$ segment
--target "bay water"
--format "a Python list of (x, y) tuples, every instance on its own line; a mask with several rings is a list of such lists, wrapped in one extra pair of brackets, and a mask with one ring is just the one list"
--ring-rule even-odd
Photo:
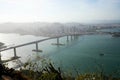
[[(71, 40), (69, 36), (69, 41), (67, 41), (67, 37), (64, 37), (60, 38), (60, 43), (65, 44), (60, 46), (50, 44), (55, 43), (58, 41), (55, 39), (53, 39), (45, 41), (39, 43), (39, 50), (40, 48), (43, 52), (36, 53), (31, 50), (35, 49), (35, 44), (30, 45), (17, 48), (17, 56), (18, 56), (22, 57), (19, 59), (23, 62), (25, 62), (31, 58), (32, 59), (34, 59), (38, 54), (40, 57), (44, 57), (51, 60), (56, 66), (60, 66), (62, 69), (63, 70), (67, 72), (73, 72), (75, 75), (78, 71), (80, 73), (98, 70), (97, 67), (104, 69), (105, 73), (111, 73), (120, 69), (120, 38), (118, 37), (113, 37), (110, 35), (106, 34), (102, 35), (98, 34), (93, 34), (95, 35), (86, 35), (78, 36), (75, 38)], [(33, 35), (22, 35), (11, 33), (7, 34), (3, 33), (0, 33), (0, 42), (2, 42), (6, 44), (4, 45), (11, 46), (12, 46), (34, 41), (46, 38), (48, 37), (35, 36)], [(13, 49), (1, 52), (1, 57), (3, 60), (8, 59), (13, 56)], [(8, 65), (11, 67), (15, 66), (14, 65), (12, 62)], [(103, 56), (99, 55), (101, 54), (105, 54)]]

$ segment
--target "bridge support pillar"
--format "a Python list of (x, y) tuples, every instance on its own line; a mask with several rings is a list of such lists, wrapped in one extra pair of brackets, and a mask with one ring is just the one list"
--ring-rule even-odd
[(14, 57), (18, 56), (16, 54), (16, 48), (12, 48), (14, 49)]
[(0, 54), (0, 64), (2, 62), (1, 55), (1, 51)]
[(71, 39), (72, 41), (73, 37), (71, 34)]
[(74, 40), (76, 38), (76, 34), (74, 34)]
[(59, 44), (59, 38), (57, 38), (57, 44)]
[(69, 40), (69, 36), (67, 34), (67, 43)]
[(36, 50), (38, 50), (38, 43), (36, 43)]

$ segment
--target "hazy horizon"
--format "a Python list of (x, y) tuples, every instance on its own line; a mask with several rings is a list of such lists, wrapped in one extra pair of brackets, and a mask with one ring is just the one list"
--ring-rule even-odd
[(11, 23), (9, 24), (16, 23), (64, 23), (62, 24), (67, 23), (73, 23), (86, 24), (115, 24), (113, 23), (117, 24), (115, 23), (120, 23), (120, 20), (96, 20), (92, 21), (92, 20), (88, 22), (50, 22), (40, 21), (36, 21), (22, 22), (14, 22), (16, 21), (12, 22), (14, 21), (4, 22), (0, 22), (0, 24), (8, 24)]
[(108, 21), (119, 21), (120, 23), (120, 0), (0, 0), (0, 23), (13, 22), (48, 22), (59, 22), (63, 23), (68, 22), (75, 22), (86, 23), (90, 23), (96, 21)]

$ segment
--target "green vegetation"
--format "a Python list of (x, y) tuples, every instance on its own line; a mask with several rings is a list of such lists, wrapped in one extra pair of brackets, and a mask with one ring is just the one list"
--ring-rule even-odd
[(120, 80), (120, 78), (116, 77), (118, 78), (113, 77), (112, 75), (108, 76), (105, 75), (102, 69), (100, 72), (90, 73), (86, 73), (78, 74), (78, 76), (74, 77), (70, 75), (69, 76), (69, 72), (67, 75), (63, 73), (63, 72), (60, 67), (56, 68), (57, 67), (54, 67), (53, 63), (50, 62), (45, 59), (43, 59), (39, 62), (38, 60), (38, 62), (34, 61), (30, 61), (30, 60), (24, 64), (24, 66), (19, 70), (18, 71), (13, 69), (10, 69), (1, 64), (0, 65), (0, 78), (1, 78), (0, 80)]

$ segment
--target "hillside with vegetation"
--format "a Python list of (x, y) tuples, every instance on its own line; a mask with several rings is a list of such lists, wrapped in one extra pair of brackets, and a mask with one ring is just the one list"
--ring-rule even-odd
[(116, 72), (113, 74), (116, 74), (116, 77), (111, 74), (112, 75), (106, 75), (103, 70), (101, 70), (96, 72), (92, 72), (80, 73), (82, 74), (78, 73), (76, 74), (78, 75), (74, 76), (70, 73), (66, 73), (59, 67), (57, 68), (53, 65), (56, 65), (50, 62), (46, 62), (46, 60), (43, 61), (42, 62), (40, 67), (39, 65), (41, 64), (38, 62), (26, 62), (23, 67), (22, 67), (18, 70), (14, 70), (16, 69), (6, 67), (4, 64), (0, 64), (0, 80), (120, 80), (120, 77), (117, 75), (120, 75), (120, 72)]

